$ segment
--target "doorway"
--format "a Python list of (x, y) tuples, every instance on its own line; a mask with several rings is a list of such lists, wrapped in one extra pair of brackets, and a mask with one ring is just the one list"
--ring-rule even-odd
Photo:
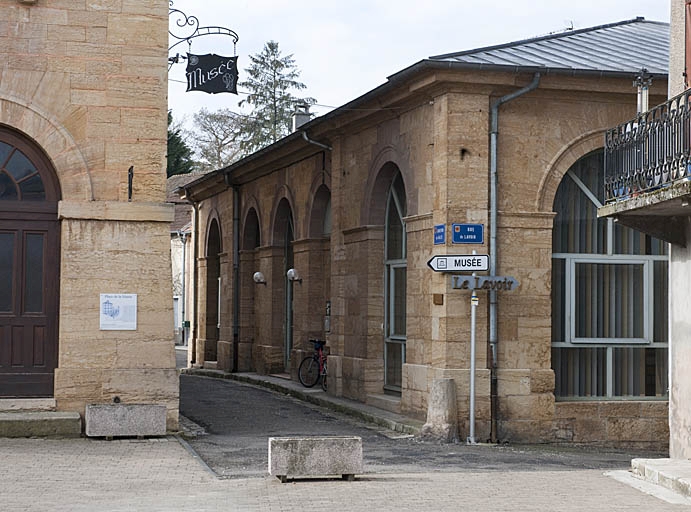
[(60, 194), (57, 178), (50, 162), (43, 152), (24, 136), (6, 127), (0, 127), (0, 397), (27, 398), (54, 396), (54, 374), (58, 357), (58, 340), (60, 240), (60, 227), (57, 217), (57, 204)]

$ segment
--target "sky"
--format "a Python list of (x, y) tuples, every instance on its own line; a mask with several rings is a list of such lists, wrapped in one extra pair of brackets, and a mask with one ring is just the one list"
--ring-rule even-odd
[[(232, 38), (225, 36), (203, 36), (193, 40), (191, 51), (198, 54), (213, 53), (238, 56), (239, 80), (247, 78), (244, 70), (250, 63), (249, 55), (259, 54), (267, 41), (276, 40), (283, 55), (292, 55), (306, 89), (295, 95), (317, 98), (311, 112), (323, 115), (386, 82), (387, 77), (427, 57), (510, 42), (562, 31), (570, 27), (581, 29), (644, 16), (647, 20), (669, 22), (670, 0), (351, 0), (347, 2), (330, 0), (173, 0), (173, 8), (198, 18), (200, 27), (219, 26), (234, 30), (240, 38), (234, 48)], [(245, 97), (242, 87), (238, 88), (238, 95), (186, 92), (185, 61), (173, 65), (169, 73), (169, 106), (176, 121), (191, 127), (192, 115), (203, 107), (211, 111), (224, 107), (242, 113), (237, 103)], [(187, 43), (183, 42), (171, 52), (188, 52)]]

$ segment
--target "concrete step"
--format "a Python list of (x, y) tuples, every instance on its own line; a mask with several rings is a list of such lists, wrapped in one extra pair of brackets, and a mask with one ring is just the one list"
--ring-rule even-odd
[(54, 411), (56, 407), (56, 400), (53, 398), (19, 398), (15, 399), (11, 398), (0, 399), (0, 412), (36, 411)]
[(367, 404), (393, 413), (400, 414), (401, 410), (400, 397), (384, 394), (368, 394), (366, 400)]
[(0, 437), (80, 437), (82, 429), (80, 413), (74, 412), (35, 411), (19, 411), (15, 412), (0, 412)]

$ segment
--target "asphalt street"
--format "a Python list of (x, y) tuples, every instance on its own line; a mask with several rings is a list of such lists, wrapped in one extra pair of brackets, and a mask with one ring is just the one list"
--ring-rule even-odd
[(632, 457), (656, 457), (664, 454), (638, 453), (610, 450), (552, 446), (537, 446), (441, 444), (368, 425), (354, 418), (320, 408), (270, 390), (233, 381), (186, 375), (181, 375), (180, 413), (205, 429), (205, 433), (187, 440), (191, 446), (216, 474), (222, 478), (263, 477), (267, 475), (268, 453), (268, 438), (273, 436), (328, 435), (354, 435), (362, 437), (365, 474), (438, 472), (536, 471), (625, 470), (629, 468)]

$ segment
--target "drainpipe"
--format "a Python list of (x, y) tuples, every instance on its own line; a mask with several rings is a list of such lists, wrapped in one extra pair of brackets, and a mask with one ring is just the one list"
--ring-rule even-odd
[(185, 196), (191, 203), (193, 207), (194, 222), (192, 235), (193, 237), (192, 257), (193, 261), (191, 282), (194, 283), (192, 302), (192, 313), (191, 317), (193, 324), (193, 328), (191, 334), (191, 349), (192, 355), (190, 359), (190, 365), (196, 364), (196, 342), (198, 335), (198, 288), (197, 284), (198, 274), (198, 255), (199, 227), (199, 213), (198, 209), (199, 203), (193, 199), (188, 189), (184, 188)]
[(304, 140), (309, 143), (317, 146), (329, 151), (332, 151), (333, 149), (332, 147), (326, 144), (321, 143), (312, 139), (310, 139), (305, 131), (301, 131)]
[(239, 269), (240, 224), (240, 199), (239, 186), (231, 183), (230, 174), (225, 174), (225, 181), (228, 186), (232, 187), (233, 193), (233, 292), (233, 322), (232, 326), (233, 334), (233, 357), (232, 372), (237, 372), (239, 365), (239, 332), (240, 310), (240, 292)]
[[(492, 104), (490, 116), (490, 221), (489, 272), (492, 276), (496, 275), (497, 251), (497, 159), (498, 118), (500, 106), (517, 98), (537, 88), (540, 81), (540, 73), (536, 72), (531, 83), (524, 87), (500, 98)], [(491, 362), (490, 366), (491, 376), (491, 442), (497, 442), (497, 290), (489, 290), (489, 315), (490, 325), (489, 338)]]

